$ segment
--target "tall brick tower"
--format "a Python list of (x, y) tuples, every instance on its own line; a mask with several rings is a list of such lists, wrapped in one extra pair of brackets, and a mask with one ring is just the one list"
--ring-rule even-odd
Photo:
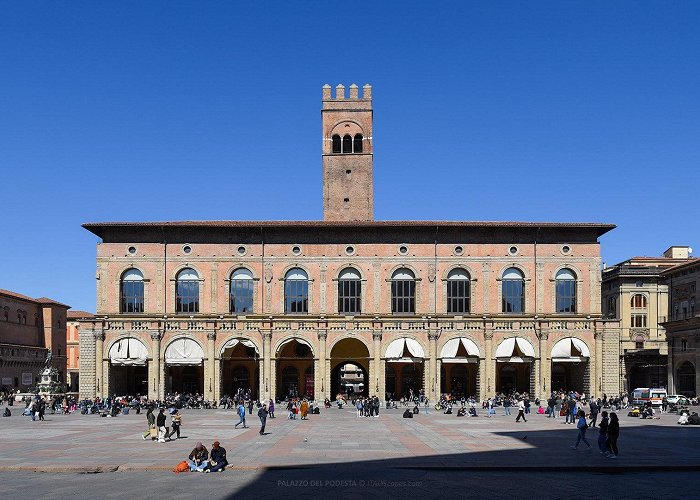
[(331, 87), (324, 84), (322, 92), (322, 124), (323, 138), (322, 151), (323, 173), (323, 220), (335, 221), (373, 220), (373, 190), (372, 105), (371, 86), (367, 84), (363, 86), (363, 96), (359, 98), (357, 85), (353, 84), (349, 88), (349, 98), (345, 94), (345, 86), (337, 85), (335, 99), (331, 94)]

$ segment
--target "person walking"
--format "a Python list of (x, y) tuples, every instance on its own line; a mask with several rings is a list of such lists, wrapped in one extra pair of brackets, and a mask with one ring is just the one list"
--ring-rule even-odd
[(590, 419), (591, 417), (590, 427), (594, 428), (596, 425), (598, 416), (599, 408), (597, 402), (593, 399), (592, 398), (589, 405), (590, 411)]
[(525, 418), (524, 409), (525, 411), (525, 406), (524, 402), (521, 398), (518, 403), (518, 414), (515, 422), (519, 422), (521, 418), (522, 418), (524, 422), (528, 422)]
[(275, 408), (274, 401), (275, 400), (271, 399), (269, 401), (268, 411), (270, 419), (271, 418), (275, 418), (274, 414)]
[(155, 439), (151, 431), (151, 430), (156, 428), (156, 421), (155, 416), (153, 412), (153, 407), (149, 406), (146, 414), (148, 429), (143, 435), (143, 440), (146, 440), (150, 436), (152, 440)]
[(166, 434), (168, 430), (166, 426), (165, 427), (166, 421), (166, 416), (164, 413), (164, 408), (160, 408), (158, 416), (156, 418), (156, 423), (158, 430), (158, 443), (164, 443)]
[(579, 410), (577, 415), (578, 419), (577, 425), (578, 433), (576, 441), (574, 445), (570, 446), (571, 449), (577, 449), (578, 445), (582, 441), (586, 444), (587, 450), (591, 450), (591, 445), (587, 440), (585, 435), (588, 427), (584, 410)]
[(181, 416), (177, 409), (174, 409), (171, 418), (171, 431), (167, 434), (165, 438), (169, 440), (174, 434), (178, 440), (180, 438)]
[(600, 453), (607, 457), (609, 455), (607, 447), (607, 435), (609, 423), (608, 415), (608, 411), (602, 411), (601, 416), (601, 421), (599, 427), (598, 445)]
[(260, 419), (261, 424), (261, 428), (259, 434), (264, 436), (267, 417), (269, 412), (268, 411), (266, 405), (263, 404), (261, 408), (258, 411), (258, 415)]
[(610, 415), (610, 422), (608, 426), (607, 439), (607, 447), (610, 453), (607, 458), (615, 459), (617, 458), (618, 452), (617, 442), (619, 435), (619, 422), (617, 414), (613, 411)]
[(511, 409), (511, 401), (510, 397), (506, 397), (503, 404), (504, 410), (504, 416), (510, 416), (511, 414), (510, 407)]
[(246, 421), (246, 409), (244, 404), (241, 400), (238, 407), (237, 412), (239, 416), (239, 422), (233, 427), (236, 428), (242, 423), (243, 424), (243, 428), (247, 428)]

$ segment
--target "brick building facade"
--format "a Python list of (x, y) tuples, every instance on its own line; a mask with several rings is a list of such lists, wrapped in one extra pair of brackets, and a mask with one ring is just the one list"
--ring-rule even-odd
[(305, 394), (316, 399), (333, 398), (341, 390), (343, 374), (354, 365), (362, 375), (364, 393), (384, 398), (424, 392), (433, 400), (442, 392), (483, 398), (498, 391), (527, 391), (539, 397), (558, 387), (598, 394), (617, 392), (619, 380), (619, 323), (601, 318), (599, 237), (615, 226), (593, 223), (465, 222), (433, 221), (373, 221), (372, 88), (351, 86), (349, 97), (339, 85), (334, 98), (326, 85), (322, 94), (323, 221), (237, 221), (89, 223), (83, 226), (101, 239), (97, 251), (97, 309), (95, 318), (80, 321), (80, 397), (135, 392), (158, 398), (169, 392), (200, 392), (212, 400), (244, 388), (263, 399)]
[(47, 353), (51, 351), (52, 357), (51, 366), (57, 369), (61, 381), (65, 381), (66, 367), (66, 314), (69, 306), (44, 297), (36, 299), (17, 293), (0, 289), (0, 390), (29, 391), (38, 381), (39, 375), (44, 366)]

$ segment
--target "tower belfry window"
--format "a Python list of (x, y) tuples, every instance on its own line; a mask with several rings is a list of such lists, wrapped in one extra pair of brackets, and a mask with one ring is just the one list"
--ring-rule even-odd
[(362, 134), (356, 134), (354, 137), (353, 153), (362, 153), (363, 148), (362, 143), (363, 139)]
[(352, 138), (350, 135), (346, 135), (343, 137), (342, 144), (342, 152), (345, 153), (352, 153), (352, 149), (353, 143)]
[(337, 134), (332, 136), (332, 153), (341, 153), (341, 137)]

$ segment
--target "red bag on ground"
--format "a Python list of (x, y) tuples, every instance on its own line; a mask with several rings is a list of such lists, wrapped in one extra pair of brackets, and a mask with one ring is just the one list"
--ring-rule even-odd
[(187, 461), (181, 461), (173, 470), (174, 473), (186, 472), (190, 471), (190, 468)]

